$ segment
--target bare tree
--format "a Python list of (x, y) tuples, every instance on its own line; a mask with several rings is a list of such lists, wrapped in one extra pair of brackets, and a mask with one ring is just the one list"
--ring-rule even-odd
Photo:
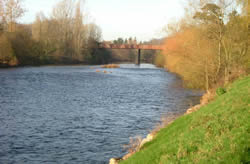
[(83, 7), (84, 1), (80, 0), (79, 0), (76, 5), (74, 20), (73, 37), (74, 43), (75, 55), (77, 59), (82, 60), (83, 60), (82, 55), (81, 55), (83, 47), (82, 45), (84, 44), (84, 40), (86, 40), (86, 29), (84, 28), (83, 21), (84, 18), (82, 9)]
[(61, 0), (54, 8), (51, 17), (47, 18), (41, 13), (38, 14), (35, 21), (32, 26), (32, 36), (34, 40), (38, 41), (43, 49), (45, 56), (50, 56), (57, 61), (62, 62), (83, 62), (86, 56), (96, 47), (97, 43), (101, 38), (101, 30), (94, 24), (88, 24), (85, 21), (85, 13), (83, 12), (84, 6), (84, 0), (78, 0), (77, 2), (72, 0)]
[(4, 4), (3, 0), (0, 0), (0, 22), (2, 22), (4, 18)]
[(53, 9), (52, 14), (52, 19), (56, 20), (60, 26), (59, 30), (58, 28), (59, 36), (57, 37), (61, 38), (60, 40), (65, 43), (68, 38), (70, 34), (70, 30), (72, 25), (72, 22), (74, 14), (74, 1), (72, 0), (63, 0), (57, 4)]
[(32, 25), (32, 35), (33, 39), (38, 40), (36, 41), (40, 41), (41, 40), (42, 32), (42, 22), (43, 24), (42, 19), (41, 17), (42, 13), (38, 13), (36, 16), (36, 20), (35, 21)]
[(15, 30), (15, 25), (17, 20), (24, 15), (25, 11), (25, 10), (22, 6), (22, 0), (1, 0), (2, 2), (3, 10), (2, 14), (4, 18), (8, 24), (8, 28), (9, 32), (14, 32)]
[(3, 31), (3, 30), (4, 26), (3, 28), (4, 24), (4, 9), (3, 2), (4, 1), (0, 0), (0, 32)]

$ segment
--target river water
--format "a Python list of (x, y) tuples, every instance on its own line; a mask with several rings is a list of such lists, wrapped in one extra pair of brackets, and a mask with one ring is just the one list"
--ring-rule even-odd
[(161, 116), (165, 115), (167, 116), (179, 114), (183, 114), (188, 106), (198, 104), (200, 93), (185, 89), (180, 87), (181, 82), (179, 78), (163, 69), (157, 68), (149, 64), (143, 64), (139, 67), (132, 64), (122, 64), (121, 68), (107, 70), (113, 72), (107, 74), (100, 72), (96, 72), (97, 69), (104, 70), (96, 66), (58, 66), (32, 67), (5, 69), (0, 69), (0, 163), (6, 164), (11, 163), (26, 163), (30, 164), (41, 163), (74, 163), (95, 164), (108, 163), (109, 158), (114, 157), (120, 157), (127, 152), (121, 147), (129, 142), (129, 138), (139, 135), (144, 137), (160, 120)]

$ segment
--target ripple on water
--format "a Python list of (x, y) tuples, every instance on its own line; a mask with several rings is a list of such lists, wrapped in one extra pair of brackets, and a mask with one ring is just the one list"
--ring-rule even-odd
[(162, 115), (166, 115), (184, 113), (186, 107), (192, 104), (198, 103), (200, 93), (182, 89), (181, 87), (173, 87), (179, 80), (176, 76), (164, 71), (163, 69), (156, 68), (152, 65), (144, 64), (139, 67), (131, 64), (126, 64), (117, 69), (112, 69), (112, 74), (107, 74), (99, 73), (87, 66), (33, 67), (0, 70), (0, 148), (0, 163), (96, 163), (107, 163), (109, 158), (122, 156), (126, 151), (122, 149), (122, 145), (129, 143), (129, 138), (138, 135), (144, 136), (159, 122)]

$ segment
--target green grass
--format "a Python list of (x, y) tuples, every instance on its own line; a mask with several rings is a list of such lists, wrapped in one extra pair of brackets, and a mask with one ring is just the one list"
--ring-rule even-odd
[(154, 140), (146, 144), (142, 149), (127, 160), (121, 162), (121, 164), (161, 164), (184, 163), (195, 163), (199, 164), (216, 163), (234, 164), (243, 163), (250, 163), (250, 103), (250, 76), (235, 81), (235, 82), (226, 88), (227, 92), (223, 95), (219, 96), (211, 103), (203, 107), (198, 111), (191, 114), (180, 117), (169, 126), (161, 130), (156, 136)]

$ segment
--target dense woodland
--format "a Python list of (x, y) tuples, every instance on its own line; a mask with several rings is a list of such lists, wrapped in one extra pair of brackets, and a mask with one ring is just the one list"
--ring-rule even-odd
[(0, 0), (0, 65), (3, 66), (30, 65), (55, 64), (92, 63), (106, 63), (109, 57), (109, 53), (102, 51), (102, 55), (98, 55), (97, 44), (101, 39), (101, 29), (93, 23), (86, 22), (86, 13), (84, 13), (84, 2), (81, 0), (76, 1), (70, 0), (62, 0), (54, 7), (51, 15), (47, 17), (44, 13), (38, 13), (35, 21), (31, 24), (19, 24), (18, 21), (25, 13), (23, 6), (22, 0)]
[(184, 18), (180, 20), (167, 25), (165, 29), (168, 33), (168, 36), (165, 42), (165, 50), (163, 54), (158, 56), (157, 64), (165, 67), (170, 71), (179, 74), (189, 87), (203, 89), (207, 91), (219, 84), (226, 85), (231, 80), (245, 74), (249, 74), (250, 70), (249, 35), (249, 6), (246, 0), (206, 0), (202, 1), (190, 0), (186, 8), (186, 13)]

